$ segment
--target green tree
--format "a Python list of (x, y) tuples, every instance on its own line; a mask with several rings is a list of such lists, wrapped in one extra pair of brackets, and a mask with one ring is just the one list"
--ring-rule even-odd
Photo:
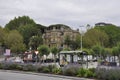
[(114, 57), (113, 61), (115, 62), (115, 56), (118, 56), (120, 52), (119, 51), (119, 47), (113, 47), (112, 50), (112, 56), (114, 56)]
[(45, 56), (49, 55), (50, 51), (48, 46), (44, 45), (42, 45), (38, 47), (39, 55), (42, 56), (47, 55)]
[(5, 25), (5, 29), (6, 28), (10, 30), (16, 30), (20, 27), (28, 24), (35, 24), (35, 23), (32, 18), (31, 20), (28, 16), (24, 16), (20, 17), (20, 15), (17, 19), (16, 16), (14, 19), (9, 21), (9, 23)]
[[(77, 35), (75, 40), (76, 48), (77, 49), (81, 47), (81, 35)], [(74, 45), (74, 44), (73, 43), (73, 45)]]
[(59, 48), (53, 47), (51, 49), (52, 54), (54, 54), (54, 62), (56, 60), (56, 56), (59, 50), (57, 49)]
[(25, 45), (23, 43), (23, 38), (19, 32), (15, 30), (11, 31), (5, 36), (5, 42), (6, 48), (12, 49), (10, 50), (13, 51), (11, 52), (18, 53), (25, 50)]
[(32, 36), (36, 36), (38, 33), (38, 31), (36, 27), (35, 26), (35, 25), (28, 24), (24, 26), (22, 26), (18, 29), (19, 31), (22, 35), (24, 39), (24, 43), (27, 45), (28, 48), (28, 44), (30, 40), (30, 39)]
[(119, 65), (120, 63), (120, 43), (118, 43), (117, 46), (113, 47), (112, 50), (112, 56), (114, 56), (114, 62), (115, 60), (115, 56), (117, 56), (119, 60)]
[(37, 50), (37, 47), (42, 44), (43, 44), (43, 40), (41, 36), (33, 36), (30, 38), (29, 45), (30, 47), (31, 45), (32, 50)]
[(4, 38), (6, 33), (4, 29), (1, 27), (0, 28), (0, 46), (4, 46)]
[(85, 45), (82, 45), (88, 48), (92, 48), (91, 47), (98, 44), (105, 47), (108, 43), (109, 38), (107, 34), (103, 31), (98, 30), (94, 28), (89, 30), (88, 30), (83, 37), (83, 44)]
[(104, 48), (103, 47), (99, 45), (96, 45), (92, 47), (92, 51), (93, 53), (97, 58), (97, 60), (100, 59), (98, 60), (102, 59), (102, 58), (104, 52)]
[(107, 47), (112, 47), (116, 45), (117, 45), (118, 42), (120, 42), (120, 36), (119, 38), (120, 34), (120, 27), (118, 27), (114, 25), (110, 24), (112, 25), (100, 26), (94, 27), (97, 29), (103, 31), (108, 35), (109, 41), (107, 42), (109, 42)]
[(71, 42), (71, 40), (69, 35), (66, 35), (65, 37), (64, 44), (68, 45), (66, 46), (70, 48), (72, 40)]

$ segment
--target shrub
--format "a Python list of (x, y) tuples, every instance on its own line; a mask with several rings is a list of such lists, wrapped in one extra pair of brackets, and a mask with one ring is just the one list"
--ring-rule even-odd
[(50, 71), (51, 70), (47, 67), (43, 67), (43, 68), (42, 72), (45, 73), (49, 73)]
[(65, 71), (63, 71), (63, 74), (67, 76), (76, 76), (77, 74), (77, 69), (73, 67), (65, 69)]
[(107, 80), (120, 80), (120, 69), (114, 68), (116, 69), (110, 69), (100, 68), (102, 69), (97, 69), (96, 72), (96, 76), (98, 79)]
[(4, 64), (0, 63), (0, 69), (3, 69), (3, 65)]
[(47, 66), (50, 72), (52, 73), (53, 69), (57, 67), (54, 65), (49, 65)]
[(2, 69), (7, 70), (9, 69), (9, 65), (11, 64), (8, 64), (2, 63)]
[(9, 70), (16, 70), (18, 65), (16, 64), (10, 64), (8, 67)]
[(36, 71), (36, 67), (30, 64), (26, 65), (23, 66), (23, 71)]
[(84, 77), (91, 78), (95, 75), (94, 74), (92, 71), (88, 70), (87, 69), (84, 75)]
[(86, 72), (86, 69), (82, 68), (80, 68), (77, 73), (77, 76), (81, 77), (85, 77), (84, 76)]
[(37, 72), (42, 72), (44, 66), (40, 66), (39, 68), (38, 66)]
[(49, 70), (48, 66), (42, 66), (38, 68), (37, 71), (40, 72), (45, 73), (49, 73), (50, 72), (50, 68)]
[(19, 70), (23, 70), (23, 66), (21, 65), (17, 65), (16, 69)]
[(62, 69), (60, 68), (54, 68), (52, 71), (52, 73), (57, 74), (62, 74)]

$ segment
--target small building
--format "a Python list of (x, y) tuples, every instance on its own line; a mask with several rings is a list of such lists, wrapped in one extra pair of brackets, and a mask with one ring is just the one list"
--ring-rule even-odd
[[(59, 62), (60, 66), (63, 66), (69, 64), (81, 64), (79, 62), (80, 58), (80, 54), (83, 58), (84, 55), (85, 57), (87, 53), (82, 51), (61, 51), (59, 54)], [(83, 60), (82, 59), (82, 61), (83, 61)]]
[(95, 26), (104, 26), (111, 25), (113, 24), (102, 22), (98, 22), (100, 23), (96, 23)]

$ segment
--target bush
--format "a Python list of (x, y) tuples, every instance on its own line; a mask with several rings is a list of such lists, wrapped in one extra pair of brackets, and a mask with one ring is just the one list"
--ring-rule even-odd
[(15, 68), (18, 70), (23, 70), (23, 66), (21, 65), (19, 65)]
[(40, 66), (39, 68), (38, 66), (37, 72), (42, 72), (44, 66)]
[(62, 69), (60, 68), (54, 68), (52, 71), (53, 74), (62, 74)]
[(8, 64), (2, 63), (2, 69), (7, 70), (9, 69), (9, 65), (11, 64)]
[(49, 65), (47, 66), (50, 72), (52, 73), (53, 69), (57, 67), (54, 65)]
[(49, 73), (50, 71), (51, 70), (47, 67), (43, 67), (43, 68), (42, 72), (45, 73)]
[(98, 79), (107, 80), (120, 80), (120, 69), (115, 68), (117, 69), (110, 69), (100, 68), (102, 69), (97, 69), (96, 72), (96, 76)]
[(4, 64), (0, 63), (0, 69), (3, 69), (3, 65)]
[(77, 69), (73, 67), (65, 69), (65, 71), (63, 71), (63, 74), (67, 76), (76, 76), (77, 74)]
[(85, 73), (86, 73), (86, 69), (82, 68), (80, 68), (77, 73), (77, 76), (80, 77), (84, 77)]
[(42, 66), (38, 68), (37, 71), (40, 72), (45, 73), (49, 73), (50, 72), (50, 68), (49, 70), (48, 66)]
[(95, 75), (94, 74), (92, 71), (88, 70), (86, 70), (86, 72), (84, 76), (84, 77), (91, 78)]
[(36, 67), (30, 64), (26, 65), (23, 65), (23, 71), (36, 71)]

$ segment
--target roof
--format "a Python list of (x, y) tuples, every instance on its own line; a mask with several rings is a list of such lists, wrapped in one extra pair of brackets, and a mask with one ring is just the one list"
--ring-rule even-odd
[(82, 53), (82, 51), (61, 51), (60, 54), (67, 54), (78, 53)]
[(81, 54), (85, 55), (89, 54), (85, 51), (62, 51), (58, 53), (61, 54)]

